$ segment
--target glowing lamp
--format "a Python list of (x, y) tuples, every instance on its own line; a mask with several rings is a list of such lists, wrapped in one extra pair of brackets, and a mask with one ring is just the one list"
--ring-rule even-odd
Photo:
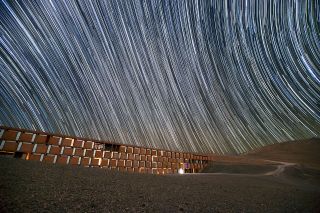
[(184, 172), (185, 174), (184, 169), (180, 168), (178, 171), (179, 174), (184, 174)]

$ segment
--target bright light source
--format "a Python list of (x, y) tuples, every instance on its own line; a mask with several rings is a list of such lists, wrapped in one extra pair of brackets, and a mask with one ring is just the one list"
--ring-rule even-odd
[(185, 174), (184, 169), (180, 168), (178, 171), (179, 174), (184, 174), (184, 172)]

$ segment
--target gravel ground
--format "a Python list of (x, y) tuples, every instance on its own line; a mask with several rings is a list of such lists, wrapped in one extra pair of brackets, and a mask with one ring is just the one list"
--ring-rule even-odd
[[(201, 174), (191, 175), (174, 175), (160, 176), (144, 174), (134, 174), (117, 172), (96, 168), (87, 168), (65, 165), (57, 165), (14, 159), (0, 158), (0, 212), (320, 212), (320, 184), (318, 180), (319, 174), (310, 172), (304, 177), (304, 171), (300, 169), (280, 176), (226, 175)], [(313, 181), (308, 181), (311, 176)]]
[(225, 163), (221, 163), (213, 162), (208, 166), (205, 168), (204, 168), (202, 172), (207, 173), (227, 173), (234, 174), (232, 173), (243, 174), (261, 174), (269, 172), (276, 169), (276, 166), (274, 165), (264, 165), (244, 164), (240, 164), (238, 165)]

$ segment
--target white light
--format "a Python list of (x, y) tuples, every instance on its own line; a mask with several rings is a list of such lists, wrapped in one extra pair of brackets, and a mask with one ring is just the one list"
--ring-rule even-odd
[(178, 171), (179, 174), (184, 174), (184, 172), (185, 174), (184, 169), (180, 168)]

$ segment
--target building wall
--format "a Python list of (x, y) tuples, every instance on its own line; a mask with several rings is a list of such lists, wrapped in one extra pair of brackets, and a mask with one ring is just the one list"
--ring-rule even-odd
[(137, 147), (130, 145), (123, 145), (110, 142), (97, 141), (88, 139), (74, 137), (35, 131), (6, 127), (0, 127), (0, 154), (7, 155), (27, 160), (34, 160), (49, 163), (71, 164), (77, 166), (94, 167), (98, 167), (121, 171), (157, 174), (170, 174), (177, 173), (181, 167), (187, 172), (195, 173), (201, 171), (213, 157), (203, 155), (199, 155), (192, 153), (186, 153), (157, 149), (141, 147)]

